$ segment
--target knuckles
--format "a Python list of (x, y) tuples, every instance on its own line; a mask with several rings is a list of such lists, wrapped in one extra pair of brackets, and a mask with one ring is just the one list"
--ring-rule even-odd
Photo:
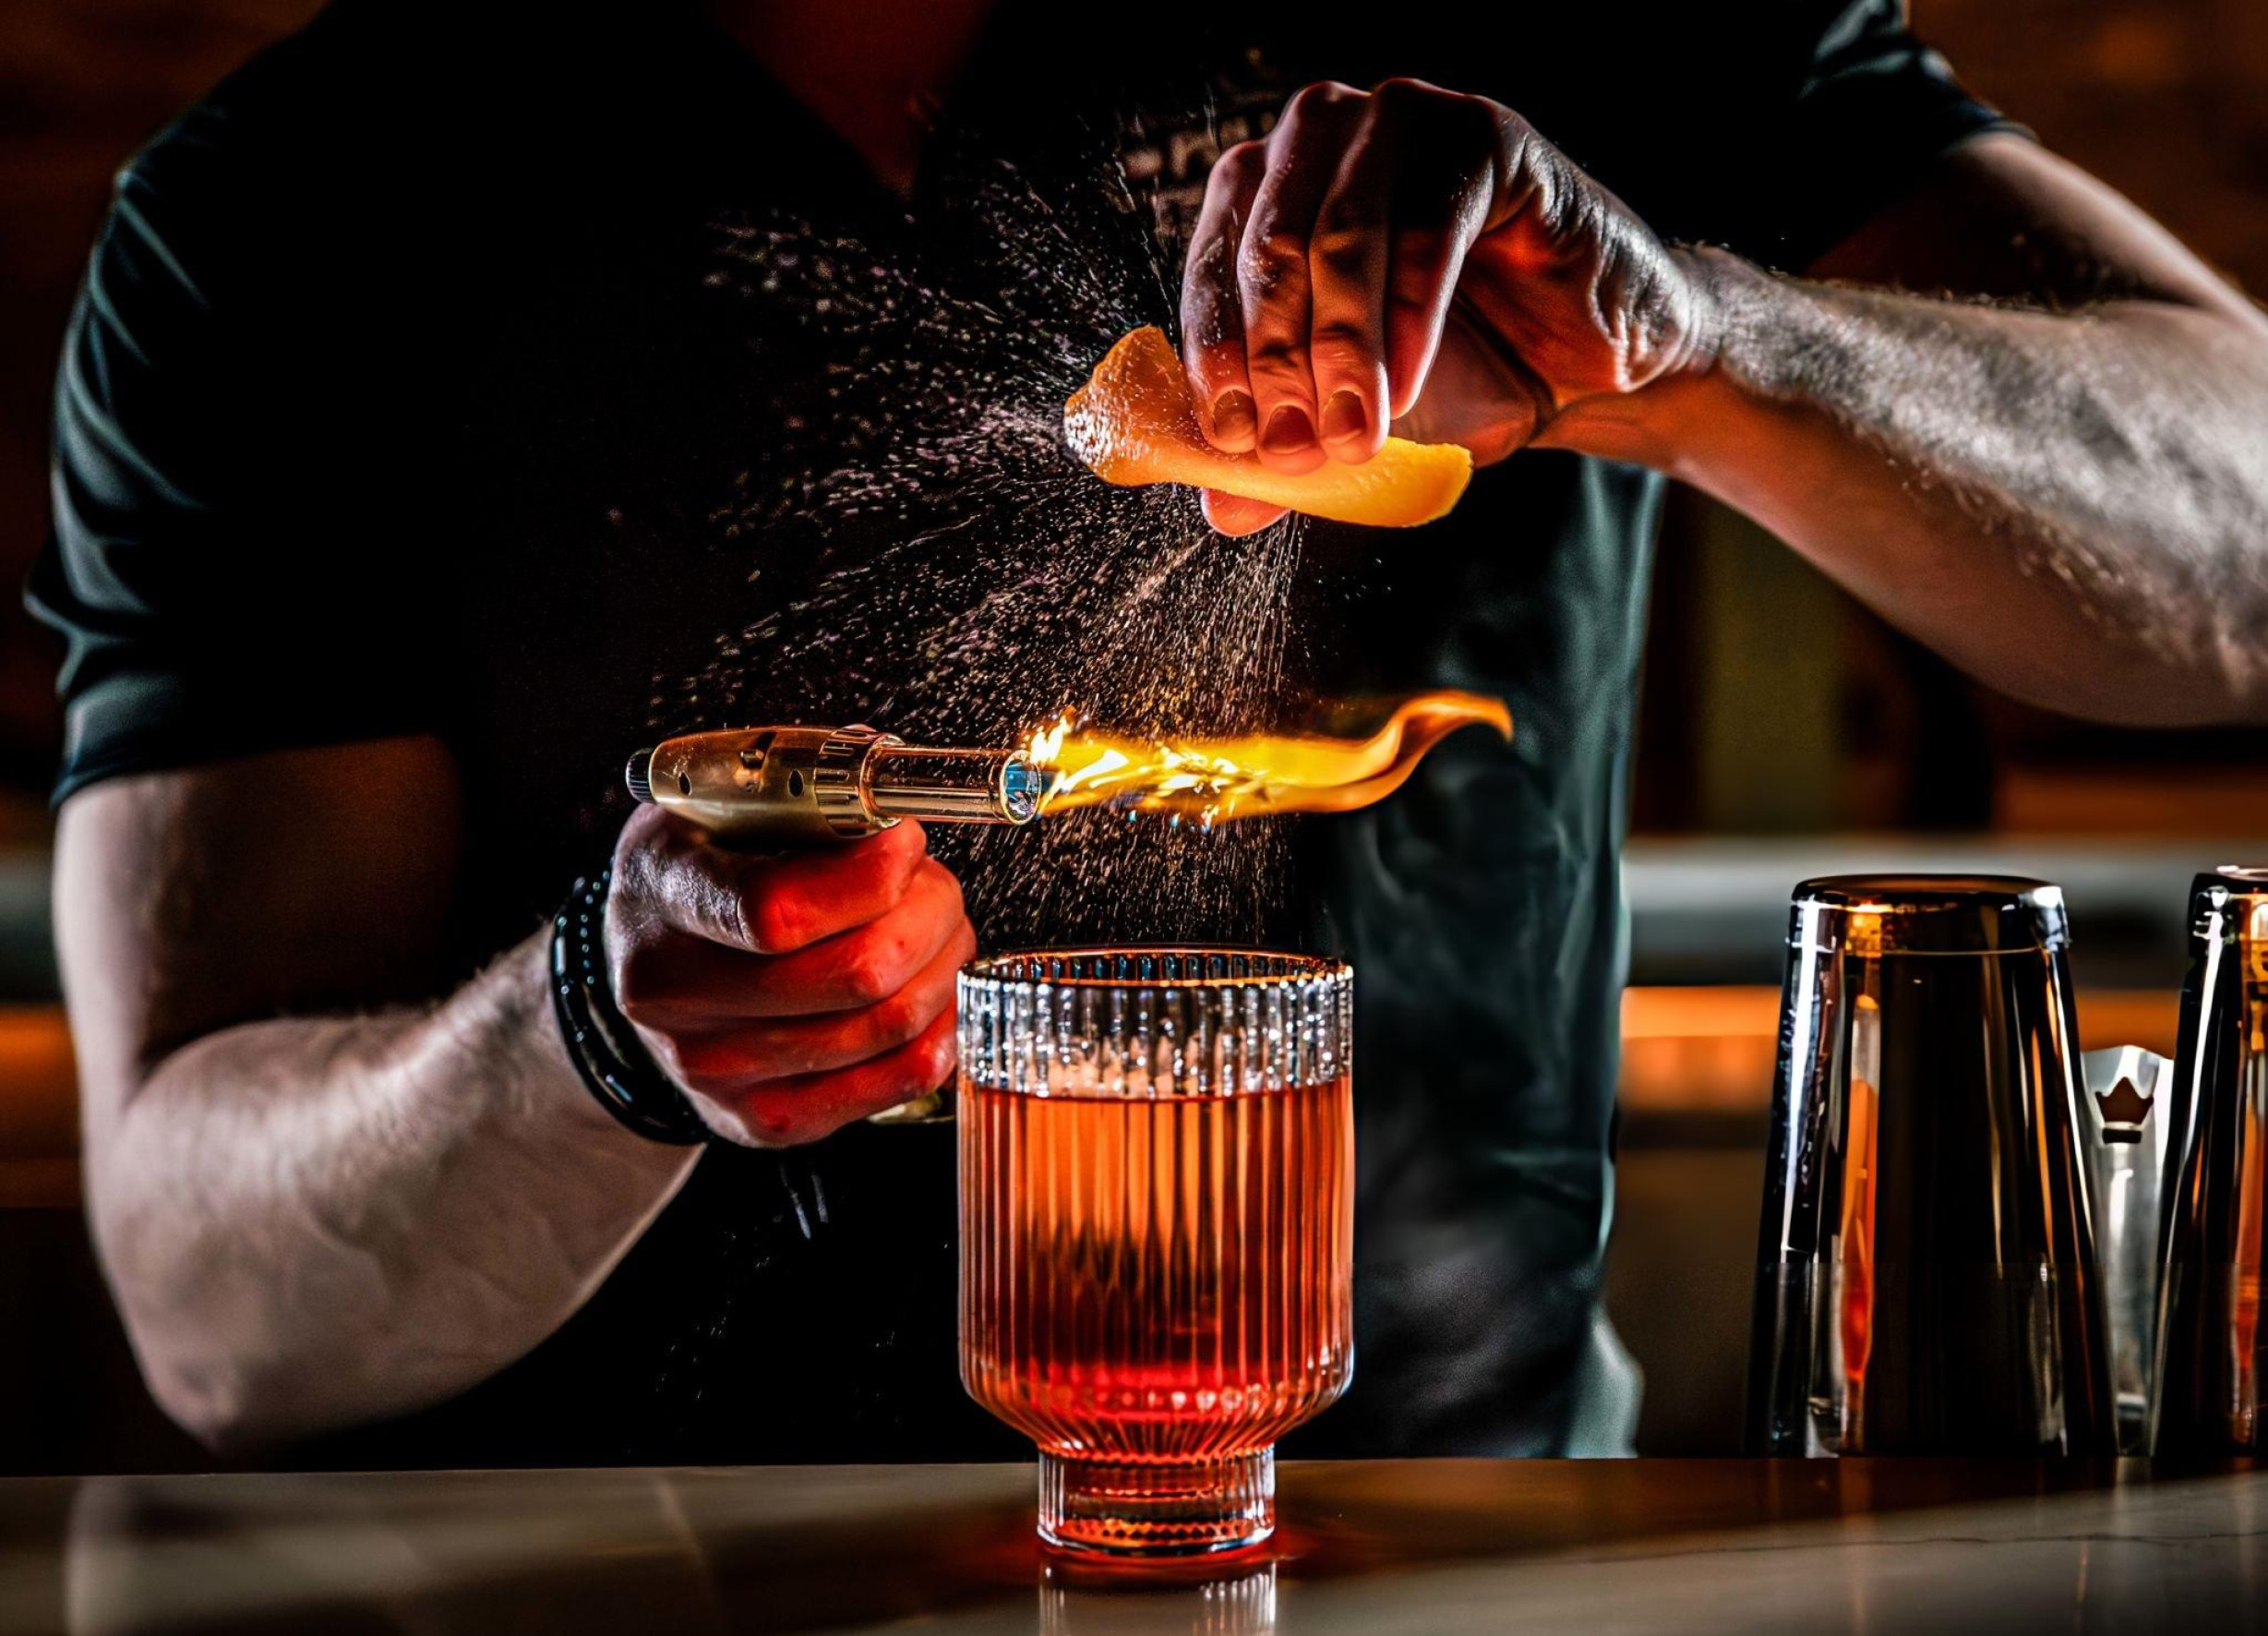
[(1266, 173), (1268, 162), (1265, 142), (1247, 139), (1223, 150), (1213, 165), (1207, 178), (1207, 193), (1239, 193), (1254, 186)]
[(1278, 223), (1248, 232), (1238, 252), (1237, 268), (1241, 283), (1264, 296), (1306, 269), (1309, 245), (1304, 235)]
[(898, 939), (876, 934), (860, 939), (860, 945), (846, 956), (840, 969), (839, 981), (845, 996), (857, 1005), (871, 1005), (887, 1001), (897, 992), (907, 976), (905, 948)]
[(830, 1134), (833, 1128), (798, 1113), (792, 1101), (760, 1091), (737, 1101), (705, 1098), (695, 1104), (705, 1125), (715, 1134), (742, 1146), (762, 1149), (777, 1149), (808, 1144)]
[[(1290, 97), (1272, 138), (1232, 145), (1215, 163), (1211, 187), (1256, 194), (1255, 209), (1236, 247), (1234, 274), (1248, 296), (1264, 302), (1316, 266), (1326, 276), (1360, 276), (1378, 254), (1378, 241), (1388, 223), (1371, 204), (1332, 190), (1313, 223), (1283, 219), (1268, 178), (1294, 163), (1329, 162), (1332, 146), (1351, 162), (1374, 150), (1395, 155), (1392, 216), (1398, 223), (1412, 216), (1446, 235), (1458, 209), (1506, 155), (1524, 150), (1525, 123), (1514, 113), (1488, 100), (1408, 78), (1394, 78), (1364, 92), (1337, 82), (1313, 83)], [(1210, 259), (1192, 266), (1218, 269)]]
[(913, 1007), (906, 1007), (905, 1039), (890, 1043), (888, 1060), (857, 1070), (858, 1097), (853, 1105), (814, 1095), (816, 1085), (787, 1089), (761, 1086), (751, 1089), (726, 1077), (684, 1072), (683, 1054), (668, 1041), (658, 1045), (656, 1055), (698, 1099), (703, 1120), (717, 1133), (745, 1145), (762, 1148), (789, 1148), (821, 1140), (851, 1120), (924, 1094), (946, 1081), (955, 1069), (956, 1045), (952, 1029), (932, 1028), (933, 1017), (913, 1020)]
[(1343, 82), (1327, 80), (1312, 82), (1292, 94), (1286, 103), (1286, 116), (1312, 115), (1317, 111), (1349, 102), (1361, 100), (1364, 93)]
[(1250, 138), (1234, 143), (1222, 151), (1215, 165), (1216, 172), (1230, 177), (1242, 177), (1253, 179), (1265, 173), (1267, 162), (1267, 145), (1265, 138)]
[(1312, 262), (1327, 277), (1351, 281), (1366, 271), (1376, 256), (1378, 240), (1374, 225), (1327, 211), (1325, 218), (1318, 221), (1310, 253)]
[(801, 945), (804, 916), (788, 893), (753, 887), (736, 895), (736, 911), (743, 945), (759, 953), (788, 950)]
[(820, 1138), (830, 1133), (829, 1129), (816, 1127), (815, 1122), (798, 1118), (788, 1108), (767, 1100), (738, 1110), (738, 1118), (750, 1145), (763, 1147), (783, 1147), (801, 1145)]
[(934, 1037), (925, 1039), (915, 1053), (915, 1082), (909, 1094), (924, 1094), (945, 1081), (957, 1066), (957, 1043), (951, 1031), (942, 1031)]
[(1374, 115), (1400, 117), (1412, 113), (1430, 110), (1442, 102), (1468, 100), (1456, 93), (1414, 78), (1397, 76), (1377, 82), (1369, 92), (1370, 109)]
[(1397, 224), (1394, 234), (1392, 262), (1395, 266), (1430, 273), (1446, 259), (1452, 241), (1452, 233), (1446, 225), (1427, 222)]
[(922, 1031), (933, 1018), (932, 1008), (910, 992), (901, 992), (872, 1008), (870, 1022), (874, 1043), (878, 1049), (889, 1049), (907, 1043)]
[(1369, 359), (1377, 349), (1377, 340), (1369, 330), (1356, 323), (1331, 320), (1317, 322), (1312, 336), (1311, 350), (1318, 361), (1344, 362)]
[(942, 877), (941, 884), (946, 894), (946, 911), (958, 920), (966, 920), (965, 890), (957, 875), (942, 864), (930, 859), (924, 865), (925, 870), (932, 872), (935, 877)]
[(1286, 335), (1271, 335), (1248, 341), (1248, 367), (1254, 374), (1274, 377), (1288, 372), (1296, 375), (1307, 363), (1307, 348), (1300, 343), (1305, 338), (1295, 338)]
[(1466, 134), (1494, 128), (1492, 112), (1496, 106), (1484, 98), (1449, 90), (1423, 80), (1397, 76), (1378, 82), (1369, 94), (1369, 114), (1374, 120), (1407, 125), (1422, 124)]

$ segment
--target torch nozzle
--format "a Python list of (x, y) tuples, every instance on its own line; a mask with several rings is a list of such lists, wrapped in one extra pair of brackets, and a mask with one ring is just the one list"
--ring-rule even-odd
[(625, 781), (634, 799), (664, 805), (727, 841), (762, 845), (855, 838), (886, 829), (905, 818), (933, 822), (1022, 824), (1036, 816), (1049, 781), (1022, 751), (917, 747), (870, 728), (772, 727), (684, 735), (631, 756)]
[(1046, 782), (1021, 750), (943, 749), (897, 745), (882, 742), (869, 752), (865, 762), (867, 796), (875, 812), (893, 818), (913, 818), (926, 822), (966, 822), (1021, 824), (1035, 816)]

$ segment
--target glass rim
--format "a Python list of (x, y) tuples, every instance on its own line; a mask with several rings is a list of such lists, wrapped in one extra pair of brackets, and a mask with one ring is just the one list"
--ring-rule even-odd
[(1322, 956), (1177, 943), (1025, 951), (972, 962), (956, 975), (958, 1056), (965, 1084), (1031, 1094), (1138, 1098), (1232, 1095), (1314, 1085), (1346, 1077), (1351, 1067), (1353, 974), (1350, 964)]
[[(961, 979), (1028, 989), (1050, 987), (1099, 990), (1169, 987), (1206, 990), (1262, 988), (1352, 978), (1350, 964), (1329, 956), (1271, 948), (1190, 943), (1138, 942), (1121, 944), (1082, 944), (1013, 950), (978, 957), (960, 968)], [(1110, 970), (1081, 969), (1087, 962), (1110, 961)]]

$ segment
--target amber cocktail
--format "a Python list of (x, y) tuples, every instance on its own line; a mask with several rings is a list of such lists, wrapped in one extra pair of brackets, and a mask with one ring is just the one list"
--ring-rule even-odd
[(1211, 1552), (1255, 1543), (1274, 1529), (1273, 1443), (1338, 1398), (1351, 1377), (1350, 971), (1308, 956), (1164, 947), (1018, 955), (973, 963), (960, 977), (961, 1375), (971, 1396), (1039, 1445), (1039, 1532), (1050, 1544), (1074, 1550), (1145, 1555)]

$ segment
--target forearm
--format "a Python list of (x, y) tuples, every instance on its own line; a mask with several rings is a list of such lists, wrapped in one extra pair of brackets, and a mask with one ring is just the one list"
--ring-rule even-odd
[(690, 1171), (693, 1151), (648, 1144), (616, 1125), (580, 1086), (549, 1016), (544, 939), (521, 944), (430, 1012), (258, 1022), (207, 1036), (165, 1058), (90, 1147), (90, 1206), (104, 1261), (151, 1386), (176, 1418), (215, 1441), (259, 1441), (407, 1410), (460, 1391), (531, 1349), (577, 1308)]
[(1656, 465), (1752, 515), (1897, 623), (1997, 688), (2049, 706), (2114, 720), (2169, 723), (2257, 717), (2268, 709), (2268, 326), (2247, 313), (2141, 300), (2111, 302), (2065, 315), (1775, 279), (1722, 254), (1686, 256), (1714, 311), (1713, 367), (1624, 398), (1578, 405), (1550, 440)]

